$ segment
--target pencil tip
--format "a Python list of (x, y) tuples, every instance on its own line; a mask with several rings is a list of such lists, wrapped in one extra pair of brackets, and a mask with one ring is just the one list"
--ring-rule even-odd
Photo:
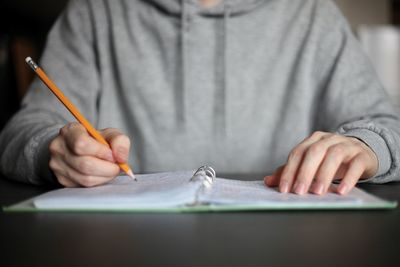
[(137, 179), (134, 174), (130, 169), (127, 173), (128, 177), (129, 176), (136, 181), (137, 181)]

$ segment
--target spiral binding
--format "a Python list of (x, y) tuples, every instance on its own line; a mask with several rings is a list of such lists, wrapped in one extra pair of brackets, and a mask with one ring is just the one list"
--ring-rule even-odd
[(191, 181), (201, 181), (206, 188), (210, 188), (212, 185), (216, 176), (216, 172), (215, 171), (212, 167), (208, 166), (201, 166), (201, 167), (197, 169), (194, 173), (194, 174), (190, 180)]

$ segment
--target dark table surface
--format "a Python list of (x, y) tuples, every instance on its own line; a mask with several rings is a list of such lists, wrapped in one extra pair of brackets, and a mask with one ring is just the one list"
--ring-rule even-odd
[[(393, 210), (343, 211), (288, 211), (173, 214), (63, 213), (8, 213), (0, 212), (0, 266), (190, 266), (400, 266), (400, 208)], [(9, 182), (0, 177), (0, 202), (2, 206), (16, 203), (49, 190), (50, 189)], [(384, 185), (361, 185), (362, 188), (383, 198), (400, 201), (400, 182)]]

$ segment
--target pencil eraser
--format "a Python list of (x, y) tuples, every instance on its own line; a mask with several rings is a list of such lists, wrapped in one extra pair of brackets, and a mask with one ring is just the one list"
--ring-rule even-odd
[(26, 57), (26, 60), (25, 58), (26, 63), (30, 63), (28, 62), (32, 61), (32, 58), (30, 57)]

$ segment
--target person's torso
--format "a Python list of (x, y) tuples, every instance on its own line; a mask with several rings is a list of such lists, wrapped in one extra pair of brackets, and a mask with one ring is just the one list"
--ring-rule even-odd
[(313, 14), (312, 1), (287, 1), (265, 1), (253, 10), (232, 15), (208, 16), (198, 14), (194, 5), (187, 4), (184, 16), (169, 14), (158, 7), (143, 1), (121, 1), (108, 3), (103, 13), (95, 13), (97, 47), (102, 85), (99, 103), (99, 128), (114, 127), (123, 129), (132, 139), (133, 146), (131, 161), (139, 172), (167, 171), (181, 169), (193, 169), (204, 164), (214, 166), (217, 171), (225, 173), (269, 173), (285, 161), (290, 150), (315, 129), (315, 119), (320, 91), (313, 75), (313, 51), (315, 44), (310, 37), (311, 22)]

